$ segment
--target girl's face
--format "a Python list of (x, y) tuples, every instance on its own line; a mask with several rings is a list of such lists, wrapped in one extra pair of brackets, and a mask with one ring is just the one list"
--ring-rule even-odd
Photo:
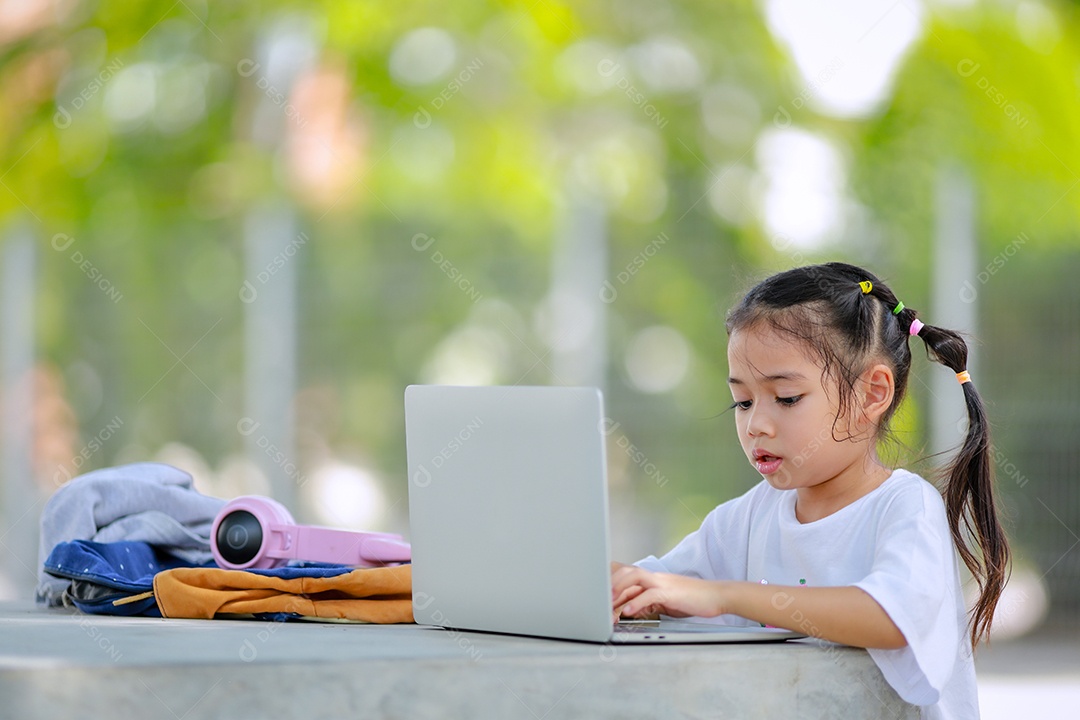
[(874, 426), (869, 422), (843, 418), (838, 423), (838, 388), (826, 387), (821, 366), (811, 360), (806, 349), (765, 327), (751, 328), (733, 331), (728, 343), (729, 383), (735, 404), (736, 424), (740, 443), (750, 462), (773, 487), (784, 489), (813, 487), (845, 474), (862, 472), (869, 454), (873, 452)]

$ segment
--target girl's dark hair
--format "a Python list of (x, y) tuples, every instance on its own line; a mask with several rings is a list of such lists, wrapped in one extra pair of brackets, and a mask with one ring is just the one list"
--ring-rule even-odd
[[(884, 282), (863, 268), (837, 262), (797, 268), (771, 276), (751, 289), (739, 304), (727, 314), (726, 332), (763, 325), (810, 348), (820, 363), (825, 377), (835, 380), (839, 389), (838, 424), (851, 410), (858, 378), (875, 362), (884, 361), (892, 367), (895, 380), (894, 400), (878, 424), (878, 438), (886, 436), (890, 419), (905, 396), (912, 357), (908, 343), (910, 329), (918, 313), (903, 306)], [(943, 474), (947, 478), (943, 492), (951, 535), (959, 554), (979, 584), (979, 598), (971, 613), (970, 634), (973, 647), (984, 636), (988, 639), (994, 611), (1007, 580), (1010, 551), (995, 507), (988, 421), (981, 398), (972, 382), (963, 382), (962, 386), (969, 422), (963, 445)], [(962, 337), (953, 331), (927, 324), (918, 331), (930, 359), (948, 367), (957, 374), (967, 370), (968, 346)], [(868, 294), (859, 283), (873, 284)], [(978, 551), (969, 543), (969, 537), (976, 538)]]

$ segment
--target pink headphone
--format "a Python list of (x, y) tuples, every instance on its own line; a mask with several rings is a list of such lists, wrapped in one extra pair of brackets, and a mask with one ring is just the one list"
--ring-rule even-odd
[(339, 530), (323, 527), (297, 525), (288, 510), (279, 502), (264, 496), (242, 496), (229, 501), (217, 515), (212, 527), (211, 538), (212, 553), (219, 567), (229, 569), (270, 568), (282, 566), (292, 559), (332, 563), (362, 567), (382, 566), (391, 563), (410, 562), (411, 546), (400, 535)]

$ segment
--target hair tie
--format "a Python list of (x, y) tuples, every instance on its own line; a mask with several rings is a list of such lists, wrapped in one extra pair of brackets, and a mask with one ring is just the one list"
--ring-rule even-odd
[(969, 371), (966, 370), (956, 374), (956, 378), (961, 385), (972, 382)]
[(902, 301), (898, 301), (898, 303), (892, 311), (893, 315), (899, 315), (899, 313), (905, 309), (905, 305)]
[(925, 324), (916, 318), (912, 322), (909, 328), (909, 336), (917, 336)]
[(868, 294), (873, 290), (873, 285), (871, 281), (866, 280), (859, 283), (863, 294)]

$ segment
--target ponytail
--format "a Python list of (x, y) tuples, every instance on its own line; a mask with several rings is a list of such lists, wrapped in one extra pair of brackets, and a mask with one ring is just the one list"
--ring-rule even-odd
[[(930, 325), (922, 325), (916, 333), (924, 340), (929, 358), (948, 367), (958, 375), (964, 395), (968, 418), (968, 428), (961, 448), (945, 472), (947, 482), (943, 492), (951, 535), (959, 554), (979, 585), (979, 596), (971, 614), (970, 636), (973, 648), (984, 635), (988, 640), (995, 609), (1008, 578), (1010, 552), (1005, 534), (998, 519), (993, 492), (993, 469), (990, 454), (990, 434), (986, 412), (981, 398), (967, 374), (968, 347), (962, 337), (953, 331)], [(909, 327), (915, 322), (913, 310), (905, 310), (899, 320)], [(975, 538), (979, 553), (969, 544), (969, 538)]]

